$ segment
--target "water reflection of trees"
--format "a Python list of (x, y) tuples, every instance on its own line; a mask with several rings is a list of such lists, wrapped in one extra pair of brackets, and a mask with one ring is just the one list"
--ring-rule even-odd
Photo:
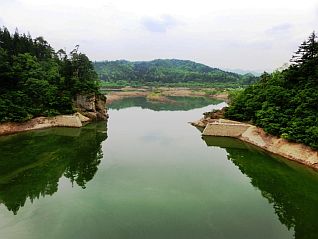
[(278, 158), (274, 158), (250, 146), (247, 146), (235, 140), (229, 139), (210, 137), (203, 138), (209, 146), (218, 146), (226, 149), (229, 159), (239, 168), (241, 172), (249, 177), (253, 186), (261, 190), (262, 196), (266, 198), (274, 207), (275, 211), (281, 222), (289, 229), (294, 228), (296, 239), (316, 239), (318, 234), (318, 222), (317, 218), (318, 212), (318, 173), (310, 169), (304, 167), (293, 162)]
[(80, 129), (57, 128), (40, 131), (31, 132), (10, 136), (0, 138), (0, 150), (1, 154), (0, 161), (0, 203), (2, 203), (11, 211), (16, 214), (20, 208), (24, 206), (25, 202), (29, 198), (32, 202), (41, 196), (51, 195), (58, 191), (59, 183), (59, 179), (64, 176), (84, 189), (88, 181), (92, 180), (97, 171), (102, 155), (101, 143), (107, 138), (106, 125), (103, 121), (102, 123), (92, 124)]

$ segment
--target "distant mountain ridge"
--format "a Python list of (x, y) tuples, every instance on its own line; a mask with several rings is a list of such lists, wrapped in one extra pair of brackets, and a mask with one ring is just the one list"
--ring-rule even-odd
[(241, 75), (236, 73), (224, 71), (217, 68), (213, 68), (200, 63), (197, 63), (189, 60), (167, 59), (157, 59), (150, 61), (136, 61), (134, 62), (125, 60), (107, 61), (95, 62), (94, 67), (99, 76), (102, 81), (108, 81), (112, 82), (121, 81), (158, 82), (163, 83), (191, 82), (224, 83), (232, 83), (240, 85), (248, 85), (255, 82), (258, 78), (250, 74)]
[(220, 69), (228, 72), (231, 72), (243, 75), (247, 74), (251, 74), (257, 77), (261, 76), (263, 73), (260, 71), (247, 70), (243, 69), (235, 68), (236, 69), (228, 68), (222, 68)]

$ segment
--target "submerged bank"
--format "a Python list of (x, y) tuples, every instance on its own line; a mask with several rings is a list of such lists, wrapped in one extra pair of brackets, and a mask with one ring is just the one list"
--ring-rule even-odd
[(290, 142), (284, 139), (273, 136), (268, 134), (262, 129), (252, 125), (239, 122), (222, 119), (212, 119), (208, 121), (204, 119), (199, 120), (191, 124), (198, 127), (204, 128), (202, 135), (207, 136), (222, 136), (236, 138), (259, 147), (267, 151), (308, 166), (313, 168), (318, 169), (318, 152), (307, 146), (303, 144), (296, 143)]

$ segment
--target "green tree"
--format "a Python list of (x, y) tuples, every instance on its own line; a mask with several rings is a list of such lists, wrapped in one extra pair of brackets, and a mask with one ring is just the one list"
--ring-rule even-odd
[(297, 53), (297, 57), (293, 57), (294, 64), (287, 69), (280, 72), (278, 71), (271, 74), (264, 73), (260, 78), (260, 81), (255, 84), (250, 86), (235, 98), (224, 115), (228, 118), (241, 121), (249, 121), (262, 128), (268, 133), (279, 136), (292, 141), (303, 143), (312, 147), (318, 149), (318, 136), (317, 132), (318, 118), (318, 87), (317, 83), (318, 75), (318, 45), (317, 38), (314, 31), (305, 42), (301, 44)]
[(85, 54), (79, 53), (77, 46), (68, 56), (64, 50), (60, 50), (56, 53), (46, 40), (42, 37), (38, 37), (33, 40), (30, 35), (20, 34), (17, 29), (12, 36), (7, 28), (0, 29), (0, 122), (13, 121), (24, 121), (37, 116), (48, 116), (60, 114), (73, 113), (73, 101), (77, 94), (84, 93), (92, 93), (99, 94), (99, 89), (97, 81), (97, 76), (91, 63)]

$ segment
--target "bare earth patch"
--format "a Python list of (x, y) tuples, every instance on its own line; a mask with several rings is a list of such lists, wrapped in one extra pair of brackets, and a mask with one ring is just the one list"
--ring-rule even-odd
[(164, 102), (168, 102), (172, 103), (173, 100), (166, 98), (170, 96), (191, 97), (206, 97), (228, 101), (228, 93), (224, 92), (211, 95), (209, 95), (205, 92), (215, 90), (214, 88), (195, 89), (185, 88), (184, 87), (176, 88), (160, 87), (153, 91), (148, 88), (138, 88), (126, 87), (121, 89), (121, 91), (114, 91), (107, 94), (107, 104), (111, 104), (112, 102), (120, 100), (125, 98), (136, 97), (146, 97), (148, 100), (153, 101)]
[(145, 97), (149, 94), (148, 92), (136, 91), (121, 91), (119, 92), (112, 92), (106, 95), (107, 97), (106, 103), (109, 104), (113, 103), (112, 102), (120, 100), (125, 98), (136, 97)]

